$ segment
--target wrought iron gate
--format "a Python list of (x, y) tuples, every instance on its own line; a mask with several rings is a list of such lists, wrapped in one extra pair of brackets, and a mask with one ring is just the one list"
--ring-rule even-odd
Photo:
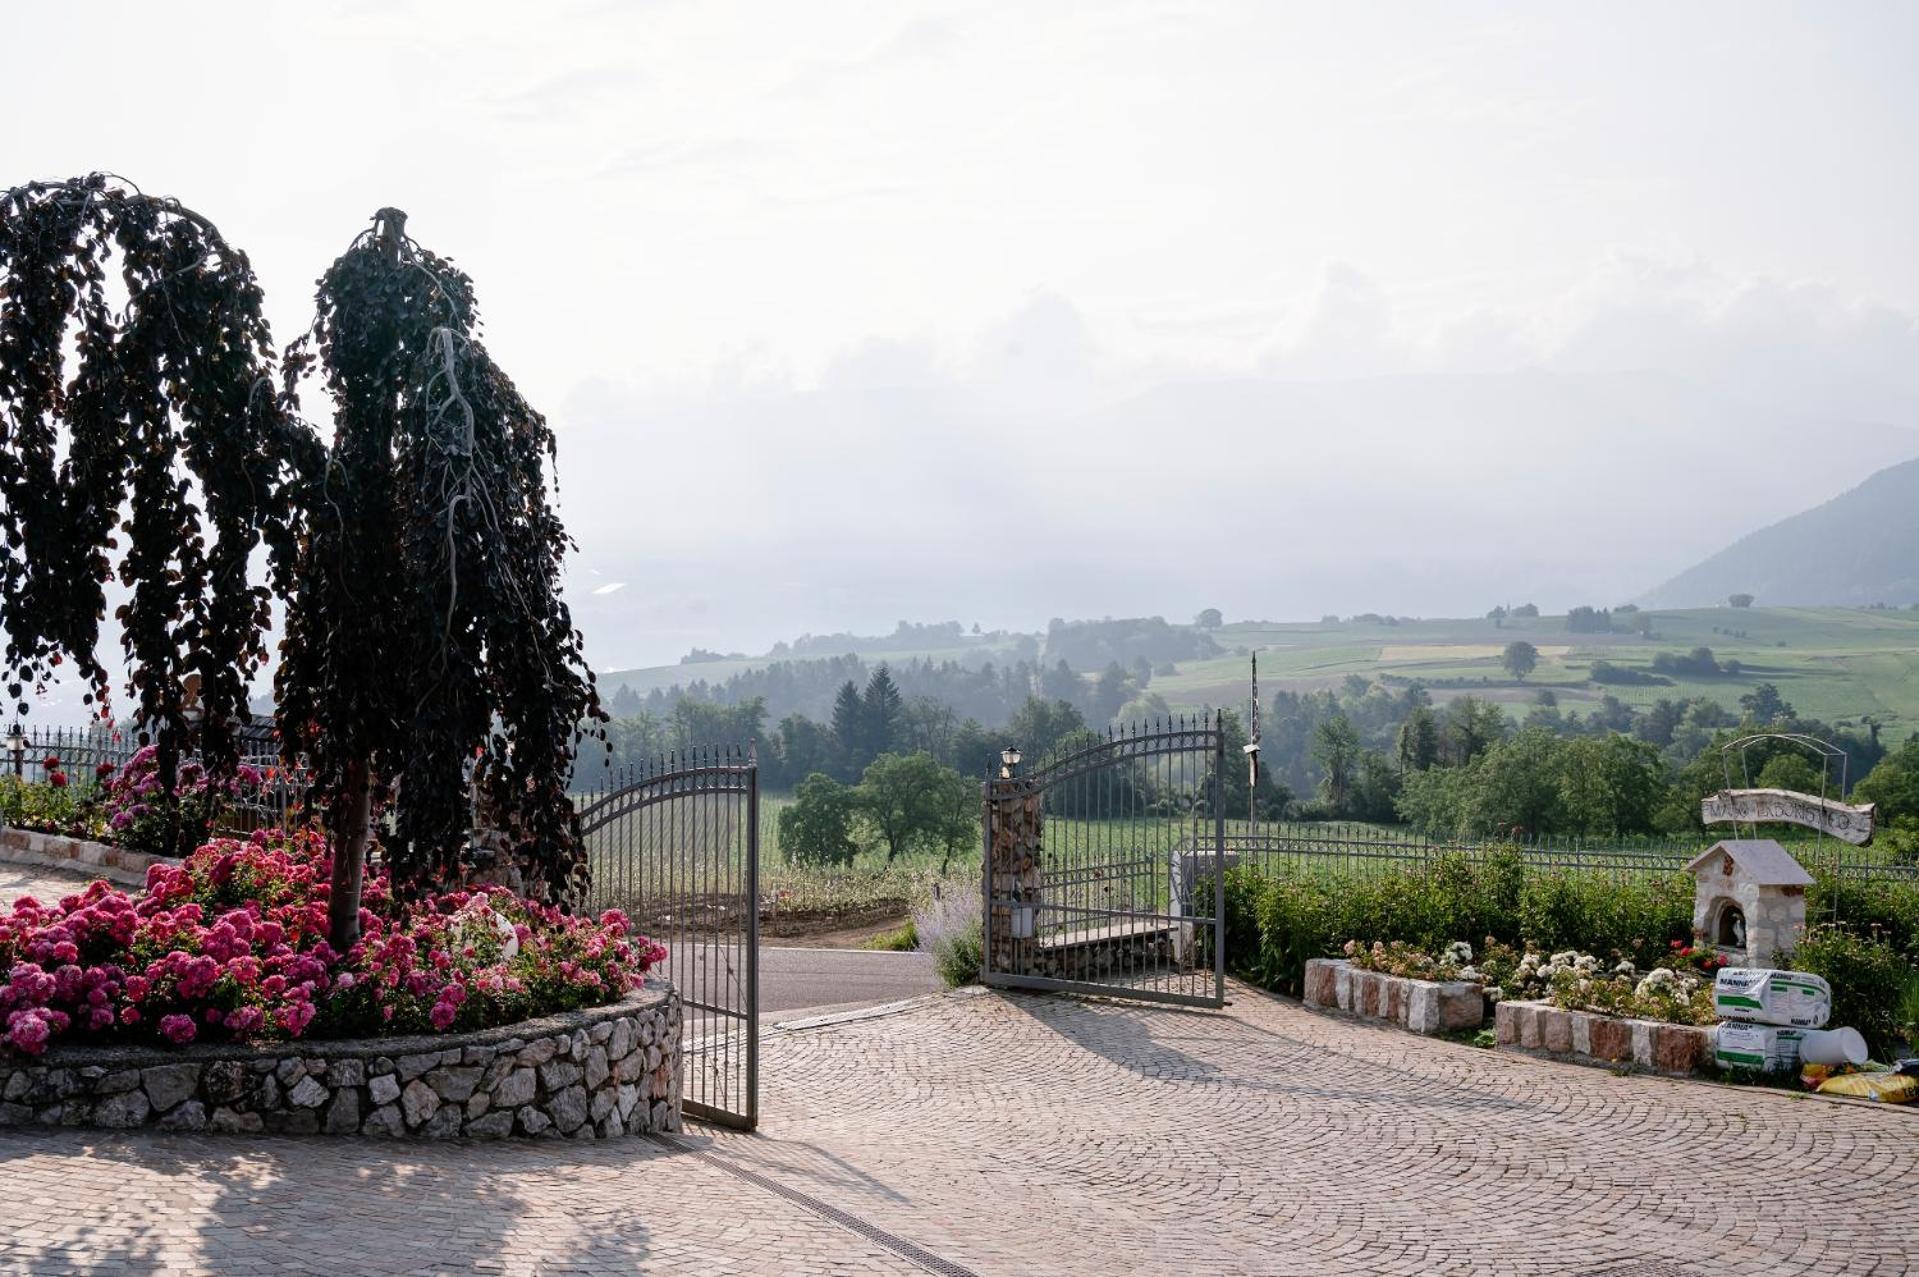
[(759, 802), (757, 762), (750, 749), (695, 750), (637, 767), (612, 769), (601, 787), (583, 797), (579, 816), (592, 864), (591, 906), (626, 910), (637, 929), (668, 946), (664, 972), (681, 992), (685, 1010), (682, 1080), (684, 1110), (690, 1115), (750, 1131), (758, 1119), (758, 942)]
[(1224, 893), (1216, 888), (1224, 868), (1224, 720), (1200, 715), (1112, 730), (1093, 742), (1082, 736), (1022, 775), (1017, 751), (1008, 750), (1000, 775), (984, 784), (983, 982), (991, 986), (1057, 990), (1210, 1007), (1224, 1004)]

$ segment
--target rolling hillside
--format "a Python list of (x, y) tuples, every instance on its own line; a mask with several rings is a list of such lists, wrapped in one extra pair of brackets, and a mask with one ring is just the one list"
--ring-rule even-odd
[[(1422, 682), (1440, 704), (1467, 693), (1501, 703), (1515, 717), (1523, 717), (1541, 689), (1551, 689), (1565, 710), (1587, 712), (1608, 694), (1640, 708), (1662, 698), (1707, 697), (1737, 712), (1739, 698), (1761, 682), (1770, 682), (1800, 711), (1829, 722), (1856, 722), (1870, 715), (1896, 740), (1919, 729), (1919, 612), (1864, 608), (1719, 608), (1655, 610), (1650, 637), (1637, 633), (1569, 634), (1563, 615), (1509, 620), (1500, 628), (1484, 618), (1324, 622), (1235, 621), (1212, 633), (1224, 655), (1180, 662), (1153, 677), (1149, 689), (1175, 710), (1244, 705), (1249, 692), (1249, 652), (1259, 652), (1261, 692), (1333, 687), (1354, 674), (1369, 681)], [(1003, 663), (1023, 651), (1045, 656), (1045, 634), (985, 636), (967, 650), (903, 650), (883, 639), (850, 639), (846, 647), (872, 662), (922, 657)], [(1709, 678), (1673, 677), (1640, 684), (1599, 685), (1590, 678), (1594, 659), (1648, 674), (1656, 653), (1681, 653), (1708, 646), (1721, 661), (1739, 661), (1740, 673)], [(779, 658), (770, 654), (737, 660), (604, 673), (600, 685), (609, 692), (625, 684), (641, 693), (764, 667)], [(1539, 649), (1539, 666), (1525, 681), (1514, 680), (1500, 667), (1500, 649), (1513, 639), (1526, 639)]]
[(1749, 534), (1650, 592), (1640, 602), (1654, 607), (1695, 607), (1722, 603), (1733, 593), (1751, 593), (1761, 604), (1779, 606), (1902, 606), (1919, 603), (1919, 458), (1881, 470), (1856, 487), (1824, 503)]

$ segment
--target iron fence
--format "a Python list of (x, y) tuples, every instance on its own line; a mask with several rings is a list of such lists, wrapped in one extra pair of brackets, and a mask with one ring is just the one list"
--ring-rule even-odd
[(751, 1130), (758, 1117), (759, 792), (757, 762), (750, 747), (699, 749), (636, 766), (602, 769), (602, 785), (575, 795), (591, 870), (590, 902), (592, 909), (621, 908), (638, 930), (667, 946), (664, 973), (681, 992), (686, 1013), (682, 1082), (687, 1113)]
[[(1499, 859), (1515, 861), (1523, 874), (1574, 874), (1625, 882), (1683, 873), (1690, 862), (1719, 839), (1711, 834), (1682, 839), (1655, 838), (1592, 843), (1577, 839), (1493, 840), (1441, 840), (1424, 837), (1415, 831), (1353, 825), (1277, 822), (1243, 826), (1225, 836), (1226, 865), (1243, 865), (1267, 872), (1285, 870), (1359, 876), (1426, 867), (1445, 859), (1480, 865)], [(1820, 882), (1820, 919), (1839, 922), (1850, 889), (1902, 884), (1919, 886), (1919, 864), (1861, 859), (1856, 848), (1832, 838), (1790, 839), (1788, 848)]]
[(1224, 1004), (1223, 895), (1202, 911), (1193, 907), (1191, 883), (1220, 873), (1224, 732), (1217, 718), (1206, 715), (1114, 728), (1094, 739), (1076, 737), (1062, 752), (1019, 775), (1017, 752), (1008, 751), (1002, 772), (983, 785), (983, 982), (991, 986), (1052, 990), (1212, 1007)]
[[(22, 728), (16, 736), (0, 740), (0, 771), (31, 783), (46, 783), (56, 771), (65, 776), (69, 785), (82, 794), (98, 786), (101, 766), (120, 771), (144, 747), (136, 734), (105, 726), (73, 727), (36, 726)], [(221, 808), (215, 827), (221, 833), (242, 834), (261, 828), (285, 828), (300, 816), (310, 784), (310, 772), (302, 763), (286, 764), (271, 750), (272, 729), (257, 726), (241, 729), (239, 765), (252, 775)], [(181, 753), (182, 765), (200, 762), (198, 752), (190, 749)]]

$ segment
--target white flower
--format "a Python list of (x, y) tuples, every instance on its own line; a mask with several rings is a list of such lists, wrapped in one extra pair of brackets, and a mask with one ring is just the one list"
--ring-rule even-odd
[(1637, 985), (1635, 991), (1636, 995), (1642, 997), (1664, 994), (1669, 995), (1678, 981), (1674, 973), (1669, 968), (1656, 968), (1645, 976)]
[(1562, 967), (1570, 967), (1576, 964), (1581, 955), (1575, 950), (1566, 950), (1551, 955), (1550, 962), (1554, 965)]
[(1629, 978), (1633, 978), (1638, 974), (1635, 964), (1629, 960), (1621, 960), (1613, 969), (1613, 975)]
[(1584, 973), (1590, 973), (1596, 971), (1598, 966), (1598, 960), (1594, 955), (1584, 954), (1577, 957), (1573, 963), (1574, 969)]
[(1455, 941), (1448, 945), (1444, 953), (1445, 959), (1459, 965), (1470, 964), (1474, 958), (1474, 953), (1470, 943), (1463, 941)]
[(1482, 973), (1476, 968), (1469, 964), (1459, 969), (1456, 974), (1459, 980), (1476, 981), (1482, 979)]

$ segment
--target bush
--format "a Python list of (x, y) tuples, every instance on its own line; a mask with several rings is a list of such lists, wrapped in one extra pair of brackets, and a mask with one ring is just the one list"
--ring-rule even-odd
[(1857, 931), (1873, 933), (1901, 954), (1915, 966), (1919, 966), (1919, 882), (1895, 878), (1835, 878), (1818, 865), (1812, 866), (1813, 884), (1807, 895), (1806, 912), (1809, 917), (1837, 917)]
[(1822, 976), (1833, 988), (1833, 1025), (1854, 1027), (1862, 1034), (1875, 1058), (1889, 1058), (1907, 1047), (1914, 1029), (1910, 1005), (1919, 974), (1907, 957), (1876, 929), (1854, 929), (1848, 925), (1813, 926), (1792, 955), (1793, 968)]
[(1521, 893), (1517, 922), (1518, 936), (1548, 950), (1587, 949), (1603, 953), (1616, 952), (1646, 966), (1667, 952), (1673, 943), (1691, 940), (1694, 884), (1684, 872), (1641, 876), (1619, 876), (1570, 870), (1557, 870), (1527, 874)]
[(1615, 952), (1648, 968), (1672, 952), (1672, 943), (1691, 939), (1691, 881), (1682, 874), (1625, 880), (1601, 873), (1529, 871), (1515, 849), (1479, 856), (1445, 855), (1427, 864), (1370, 872), (1282, 865), (1263, 872), (1243, 866), (1227, 872), (1228, 959), (1234, 970), (1268, 987), (1300, 994), (1306, 960), (1333, 955), (1348, 940), (1364, 945), (1399, 942), (1436, 954), (1457, 940), (1487, 940), (1506, 945), (1532, 944), (1551, 950), (1580, 949)]
[(364, 886), (361, 940), (345, 955), (326, 944), (329, 858), (321, 835), (307, 831), (289, 835), (209, 842), (178, 865), (151, 866), (145, 893), (135, 899), (100, 880), (52, 905), (21, 897), (0, 920), (0, 1043), (24, 1054), (41, 1054), (52, 1039), (190, 1042), (437, 1032), (478, 1029), (617, 1000), (666, 952), (661, 945), (629, 933), (626, 916), (611, 910), (594, 920), (570, 917), (497, 888), (396, 901), (383, 872), (371, 869)]
[(913, 924), (920, 951), (928, 954), (943, 982), (950, 988), (979, 982), (983, 961), (983, 941), (980, 898), (971, 892), (936, 893), (927, 905), (914, 913)]
[(241, 765), (232, 777), (213, 777), (197, 762), (183, 762), (178, 766), (173, 793), (163, 791), (155, 746), (146, 746), (137, 751), (116, 774), (103, 774), (100, 801), (107, 836), (120, 846), (148, 854), (172, 856), (187, 848), (197, 847), (209, 837), (221, 812), (233, 803), (259, 791), (265, 777), (251, 765)]
[(93, 784), (81, 785), (72, 783), (65, 773), (54, 769), (62, 783), (27, 781), (20, 777), (9, 775), (0, 778), (0, 817), (8, 826), (87, 839), (98, 839), (105, 834), (105, 819), (99, 808), (99, 787)]

